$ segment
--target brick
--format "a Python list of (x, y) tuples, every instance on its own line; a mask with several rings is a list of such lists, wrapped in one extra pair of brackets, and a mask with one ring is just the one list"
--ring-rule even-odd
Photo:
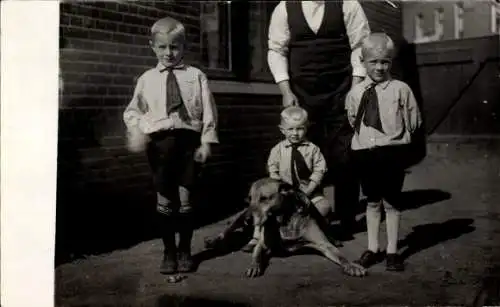
[[(133, 187), (151, 192), (151, 179), (145, 154), (130, 154), (125, 147), (125, 127), (123, 121), (123, 111), (131, 98), (136, 78), (157, 63), (149, 45), (149, 28), (159, 17), (170, 16), (184, 22), (188, 43), (185, 57), (187, 62), (196, 66), (201, 63), (200, 27), (200, 5), (191, 1), (119, 2), (74, 2), (61, 4), (61, 32), (71, 47), (61, 51), (60, 61), (65, 81), (64, 107), (60, 110), (59, 127), (59, 143), (61, 156), (58, 161), (60, 180), (83, 186), (123, 188)], [(269, 150), (281, 137), (277, 127), (281, 105), (280, 97), (272, 95), (214, 94), (219, 111), (221, 144), (214, 147), (214, 155), (205, 168), (205, 180), (217, 190), (223, 181), (233, 180), (235, 185), (247, 186), (248, 181), (265, 174), (265, 163)], [(378, 23), (372, 26), (396, 32), (400, 17), (393, 13), (381, 12), (367, 6), (367, 14)], [(267, 25), (267, 21), (261, 21), (273, 10), (259, 11), (259, 7), (265, 7), (263, 3), (250, 3), (251, 24), (261, 23), (258, 28), (250, 26), (250, 31), (256, 32)]]

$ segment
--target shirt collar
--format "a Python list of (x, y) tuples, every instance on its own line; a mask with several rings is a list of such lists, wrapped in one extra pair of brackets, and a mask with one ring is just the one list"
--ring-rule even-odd
[[(307, 146), (311, 143), (309, 141), (305, 140), (301, 141), (303, 142), (298, 143), (298, 146)], [(285, 147), (291, 147), (292, 145), (292, 144), (289, 140), (285, 139), (284, 142)]]
[[(172, 67), (174, 69), (184, 69), (186, 66), (187, 65), (182, 62), (180, 62), (180, 63)], [(166, 66), (165, 66), (159, 62), (158, 63), (156, 66), (156, 69), (161, 72), (165, 70), (166, 68)]]
[[(392, 79), (390, 76), (388, 79), (384, 81), (377, 84), (375, 85), (378, 86), (385, 90), (388, 86), (392, 80)], [(364, 87), (365, 89), (369, 87), (374, 83), (377, 83), (368, 76), (367, 75), (364, 81)]]

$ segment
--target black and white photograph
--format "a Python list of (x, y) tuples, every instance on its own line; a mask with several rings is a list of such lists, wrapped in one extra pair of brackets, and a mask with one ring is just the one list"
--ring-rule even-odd
[[(50, 279), (54, 306), (155, 306), (500, 306), (500, 0), (460, 0), (192, 1), (59, 1), (52, 0), (58, 18), (56, 66), (57, 82), (51, 82), (56, 129), (54, 152), (53, 222), (46, 226), (24, 222), (31, 230), (52, 229)], [(16, 275), (14, 258), (5, 256), (8, 230), (2, 229), (2, 285), (2, 306), (9, 307), (6, 296), (30, 296), (29, 289), (16, 290), (24, 295), (7, 293), (10, 276)], [(26, 204), (5, 201), (2, 185), (2, 224), (14, 215), (3, 204), (20, 207), (34, 220), (41, 205), (22, 188)], [(2, 156), (5, 138), (13, 129), (3, 120), (10, 101), (2, 96)], [(10, 151), (2, 161), (2, 169), (32, 176), (28, 167), (9, 168)], [(23, 59), (4, 55), (9, 39), (2, 39), (2, 62)], [(37, 47), (24, 44), (21, 51), (36, 53)], [(25, 111), (36, 117), (26, 102)], [(32, 271), (27, 266), (18, 276)], [(7, 137), (10, 142), (25, 140)], [(35, 151), (27, 154), (36, 160)]]

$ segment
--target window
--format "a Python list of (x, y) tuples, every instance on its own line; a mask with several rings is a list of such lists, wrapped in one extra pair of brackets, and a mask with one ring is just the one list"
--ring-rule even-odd
[(251, 26), (249, 30), (250, 54), (250, 78), (254, 81), (273, 81), (272, 76), (269, 69), (267, 61), (268, 39), (268, 29), (271, 16), (274, 9), (279, 2), (280, 1), (250, 1), (250, 24)]
[(206, 68), (215, 70), (232, 71), (232, 56), (231, 35), (232, 30), (230, 21), (231, 11), (231, 1), (200, 1), (201, 9), (200, 23), (201, 27), (201, 64)]
[(249, 22), (248, 21), (248, 1), (200, 1), (200, 53), (199, 60), (201, 65), (207, 73), (211, 79), (237, 79), (241, 81), (248, 77), (249, 50), (248, 35)]
[(464, 37), (464, 7), (462, 2), (461, 2), (454, 4), (454, 25), (455, 39), (460, 39)]

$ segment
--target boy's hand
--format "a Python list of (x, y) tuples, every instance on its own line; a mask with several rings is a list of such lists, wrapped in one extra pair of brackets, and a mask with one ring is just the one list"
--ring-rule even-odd
[(127, 146), (128, 150), (134, 153), (136, 153), (141, 152), (145, 150), (149, 139), (148, 135), (145, 134), (137, 128), (132, 128), (127, 131)]
[(308, 196), (310, 196), (310, 195), (312, 191), (309, 187), (309, 185), (307, 184), (300, 184), (299, 188), (302, 192)]
[(308, 196), (311, 196), (312, 192), (316, 189), (317, 185), (314, 181), (308, 181), (310, 182), (305, 182), (300, 184), (299, 189)]
[(205, 163), (208, 157), (210, 156), (211, 152), (210, 144), (206, 143), (204, 143), (196, 150), (194, 158), (195, 161), (201, 163)]
[(356, 84), (361, 83), (364, 79), (364, 77), (357, 76), (353, 76), (351, 87), (351, 91), (352, 89)]
[(156, 127), (160, 128), (158, 129), (161, 130), (169, 130), (173, 128), (174, 126), (174, 122), (169, 118), (164, 119), (160, 120), (155, 123)]

